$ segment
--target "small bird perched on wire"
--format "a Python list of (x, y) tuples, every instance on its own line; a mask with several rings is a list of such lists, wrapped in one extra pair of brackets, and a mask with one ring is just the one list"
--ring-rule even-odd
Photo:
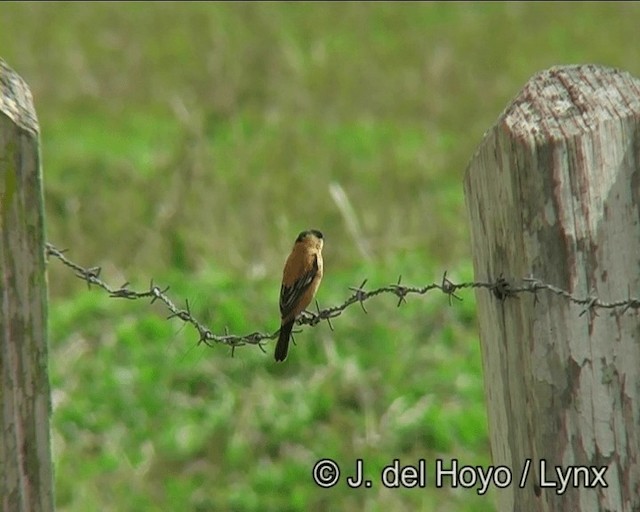
[(291, 253), (285, 263), (279, 301), (281, 317), (281, 327), (275, 350), (275, 361), (282, 361), (286, 359), (291, 332), (296, 318), (309, 304), (313, 298), (320, 284), (323, 274), (323, 261), (321, 252), (323, 247), (323, 235), (320, 231), (313, 229), (299, 233)]

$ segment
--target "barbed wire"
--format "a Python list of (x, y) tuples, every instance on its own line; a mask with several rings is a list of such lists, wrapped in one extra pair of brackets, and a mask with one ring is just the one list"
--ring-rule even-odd
[[(332, 319), (338, 317), (351, 305), (358, 303), (366, 314), (365, 301), (382, 294), (392, 294), (398, 298), (397, 308), (406, 302), (406, 297), (412, 294), (423, 295), (435, 289), (447, 294), (451, 305), (452, 299), (463, 300), (456, 294), (457, 290), (482, 288), (491, 291), (497, 300), (504, 301), (524, 293), (533, 294), (537, 304), (539, 291), (546, 291), (566, 299), (570, 302), (583, 307), (579, 317), (587, 313), (591, 316), (596, 316), (599, 309), (613, 310), (613, 314), (624, 313), (631, 309), (640, 310), (640, 299), (631, 297), (629, 290), (628, 298), (610, 302), (600, 300), (597, 296), (577, 297), (567, 291), (531, 276), (524, 278), (517, 287), (501, 275), (494, 282), (471, 282), (455, 283), (448, 278), (446, 270), (440, 283), (435, 282), (421, 287), (403, 285), (401, 275), (396, 283), (371, 290), (364, 290), (369, 279), (365, 279), (358, 287), (349, 287), (352, 293), (342, 304), (321, 310), (316, 300), (316, 312), (305, 311), (297, 320), (297, 324), (314, 326), (325, 319), (333, 331)], [(167, 295), (170, 286), (163, 288), (151, 281), (148, 289), (144, 291), (130, 290), (128, 281), (118, 288), (111, 287), (100, 278), (101, 267), (84, 267), (68, 259), (64, 254), (68, 250), (60, 250), (50, 243), (46, 243), (46, 255), (60, 260), (64, 265), (73, 270), (77, 277), (87, 282), (89, 289), (93, 284), (106, 291), (110, 297), (133, 300), (150, 298), (152, 303), (159, 301), (171, 312), (167, 319), (177, 318), (191, 325), (197, 330), (199, 337), (198, 345), (202, 343), (208, 345), (223, 344), (234, 348), (245, 345), (257, 345), (264, 351), (263, 342), (278, 337), (278, 330), (273, 333), (254, 332), (244, 335), (229, 334), (226, 330), (224, 335), (215, 334), (207, 327), (193, 316), (187, 298), (184, 308), (179, 308)]]

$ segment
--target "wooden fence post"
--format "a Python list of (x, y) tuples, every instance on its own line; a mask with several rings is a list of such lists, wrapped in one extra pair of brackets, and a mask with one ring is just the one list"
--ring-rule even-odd
[[(512, 278), (512, 285), (531, 275), (577, 295), (608, 301), (640, 296), (640, 81), (625, 72), (592, 65), (555, 67), (534, 76), (486, 134), (465, 175), (465, 195), (471, 226), (475, 279)], [(640, 316), (637, 308), (610, 310), (586, 309), (546, 291), (498, 300), (492, 293), (476, 291), (493, 463), (513, 469), (513, 484), (497, 493), (500, 511), (596, 511), (637, 512), (640, 508)], [(556, 465), (565, 475), (571, 466), (592, 469), (572, 471), (568, 487), (563, 489)], [(531, 459), (530, 474), (523, 489), (518, 486), (527, 459)]]
[(0, 430), (0, 502), (3, 512), (51, 512), (54, 507), (49, 423), (50, 409), (50, 392), (47, 369), (47, 289), (45, 273), (43, 196), (39, 149), (39, 128), (30, 91), (24, 81), (0, 59), (0, 379)]

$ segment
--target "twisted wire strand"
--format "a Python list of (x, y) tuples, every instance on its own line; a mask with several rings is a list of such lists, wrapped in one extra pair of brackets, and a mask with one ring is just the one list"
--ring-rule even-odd
[[(396, 283), (371, 290), (365, 289), (368, 279), (364, 280), (359, 286), (349, 288), (352, 293), (339, 305), (323, 309), (316, 303), (316, 312), (306, 312), (297, 319), (297, 324), (314, 326), (326, 319), (333, 331), (332, 319), (338, 317), (349, 307), (358, 303), (364, 312), (368, 312), (365, 306), (365, 301), (382, 294), (392, 294), (398, 298), (397, 308), (401, 306), (409, 295), (424, 295), (436, 289), (448, 295), (450, 305), (453, 299), (463, 300), (455, 293), (459, 290), (480, 288), (490, 290), (498, 300), (504, 301), (525, 293), (533, 294), (537, 302), (539, 291), (546, 291), (563, 298), (570, 302), (584, 307), (580, 314), (597, 315), (597, 310), (614, 310), (615, 314), (624, 313), (631, 309), (640, 310), (640, 299), (631, 297), (610, 302), (604, 301), (594, 295), (578, 297), (565, 290), (532, 277), (523, 278), (517, 286), (511, 283), (501, 275), (495, 281), (454, 283), (446, 277), (448, 272), (444, 272), (441, 283), (434, 282), (421, 287), (403, 285), (401, 275)], [(66, 250), (61, 250), (50, 243), (46, 243), (46, 255), (57, 259), (73, 271), (76, 276), (86, 282), (89, 288), (94, 285), (106, 291), (110, 297), (132, 300), (151, 299), (151, 303), (160, 301), (170, 313), (167, 318), (177, 318), (195, 328), (199, 336), (199, 342), (211, 346), (222, 344), (233, 348), (245, 345), (257, 345), (262, 349), (263, 342), (277, 338), (278, 332), (270, 333), (254, 332), (243, 335), (225, 334), (215, 334), (206, 326), (192, 315), (187, 299), (184, 308), (179, 308), (167, 294), (169, 287), (161, 288), (151, 280), (148, 289), (139, 291), (129, 289), (129, 281), (116, 289), (100, 279), (101, 267), (84, 267), (72, 261), (65, 256)]]

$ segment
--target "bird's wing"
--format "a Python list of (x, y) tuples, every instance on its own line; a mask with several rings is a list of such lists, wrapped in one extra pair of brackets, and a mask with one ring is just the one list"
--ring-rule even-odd
[(314, 255), (313, 259), (313, 263), (310, 269), (302, 274), (302, 275), (289, 286), (282, 283), (280, 295), (280, 310), (282, 318), (287, 318), (294, 312), (302, 297), (313, 281), (318, 272), (318, 266), (317, 255)]

